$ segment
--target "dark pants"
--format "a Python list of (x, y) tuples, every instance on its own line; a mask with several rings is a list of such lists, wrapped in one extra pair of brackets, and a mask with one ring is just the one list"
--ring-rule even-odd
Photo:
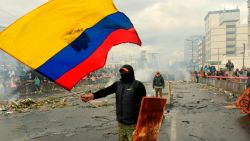
[(155, 88), (156, 97), (158, 97), (159, 94), (161, 98), (162, 96), (162, 88)]
[(196, 83), (199, 83), (199, 78), (200, 77), (196, 76)]

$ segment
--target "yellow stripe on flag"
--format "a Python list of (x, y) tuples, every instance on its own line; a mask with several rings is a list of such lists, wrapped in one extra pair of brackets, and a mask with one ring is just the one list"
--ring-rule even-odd
[(33, 69), (37, 68), (74, 40), (86, 29), (91, 27), (106, 16), (111, 14), (117, 12), (112, 0), (52, 0), (40, 7), (32, 11), (21, 18), (14, 23), (5, 30), (1, 32), (0, 37), (0, 48), (6, 52), (19, 60)]

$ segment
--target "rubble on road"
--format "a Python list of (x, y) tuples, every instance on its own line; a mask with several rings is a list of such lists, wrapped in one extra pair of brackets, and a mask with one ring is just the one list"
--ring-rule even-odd
[(25, 99), (21, 99), (17, 100), (9, 101), (8, 102), (4, 104), (0, 104), (0, 110), (2, 114), (4, 113), (8, 114), (15, 113), (21, 113), (28, 112), (34, 109), (42, 109), (47, 108), (45, 109), (61, 108), (69, 105), (70, 106), (74, 106), (79, 104), (73, 103), (74, 102), (67, 100), (70, 98), (66, 97), (46, 97), (48, 98), (35, 100), (30, 98)]
[[(57, 108), (62, 108), (68, 106), (76, 106), (83, 102), (79, 100), (79, 95), (77, 95), (81, 93), (75, 93), (70, 95), (68, 94), (62, 94), (60, 95), (47, 97), (38, 99), (34, 99), (30, 98), (14, 100), (10, 101), (0, 101), (0, 115), (3, 114), (22, 113), (29, 112), (33, 110), (46, 111)], [(95, 100), (88, 102), (88, 107), (95, 108), (112, 105), (114, 105), (115, 102), (113, 97), (111, 101), (106, 100), (108, 99), (103, 99)]]
[(94, 108), (106, 106), (108, 106), (108, 104), (109, 104), (107, 100), (106, 99), (104, 100), (94, 100), (89, 102), (90, 106)]

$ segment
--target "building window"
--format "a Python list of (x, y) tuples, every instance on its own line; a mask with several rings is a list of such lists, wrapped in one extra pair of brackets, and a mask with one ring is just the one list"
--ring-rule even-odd
[(235, 51), (226, 51), (226, 55), (235, 55)]
[(229, 34), (225, 37), (230, 38), (236, 38), (236, 35), (234, 34)]
[(226, 41), (235, 41), (237, 39), (228, 37), (227, 36)]
[(235, 33), (236, 29), (234, 28), (227, 28), (226, 31), (228, 32), (232, 31), (233, 32), (234, 31)]
[(226, 25), (226, 28), (235, 28), (237, 26), (235, 25)]
[(226, 34), (235, 34), (237, 32), (235, 31), (226, 31)]
[(227, 41), (226, 44), (228, 46), (235, 46), (236, 43), (235, 40), (233, 41)]
[(228, 48), (227, 46), (226, 53), (228, 55), (234, 55), (236, 52), (236, 48)]
[(230, 48), (235, 48), (235, 45), (228, 45), (225, 47)]

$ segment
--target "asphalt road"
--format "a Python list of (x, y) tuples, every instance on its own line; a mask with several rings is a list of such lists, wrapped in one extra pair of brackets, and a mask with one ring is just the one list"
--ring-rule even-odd
[(233, 109), (229, 110), (224, 108), (224, 106), (230, 104), (233, 100), (226, 94), (219, 92), (217, 89), (210, 87), (207, 89), (203, 89), (203, 85), (191, 83), (177, 83), (174, 87), (174, 96), (175, 98), (174, 103), (169, 115), (166, 120), (167, 140), (172, 141), (237, 141), (249, 141), (250, 137), (250, 117), (246, 115), (240, 113), (239, 109)]
[[(202, 85), (198, 84), (183, 82), (174, 83), (174, 97), (173, 106), (168, 105), (166, 111), (169, 110), (169, 114), (165, 114), (165, 119), (162, 124), (158, 141), (249, 141), (250, 137), (250, 117), (240, 113), (237, 109), (229, 110), (222, 107), (230, 103), (230, 101), (225, 94), (217, 94), (219, 93), (216, 89), (210, 88), (208, 90), (202, 89)], [(107, 101), (107, 103), (97, 108), (93, 108), (87, 103), (83, 103), (78, 99), (73, 100), (80, 105), (73, 106), (67, 106), (62, 108), (33, 110), (33, 111), (25, 113), (3, 114), (0, 115), (0, 133), (1, 141), (117, 141), (117, 123), (115, 119), (114, 95), (102, 100), (103, 101)], [(147, 85), (147, 91), (149, 95), (153, 94), (150, 83)]]

